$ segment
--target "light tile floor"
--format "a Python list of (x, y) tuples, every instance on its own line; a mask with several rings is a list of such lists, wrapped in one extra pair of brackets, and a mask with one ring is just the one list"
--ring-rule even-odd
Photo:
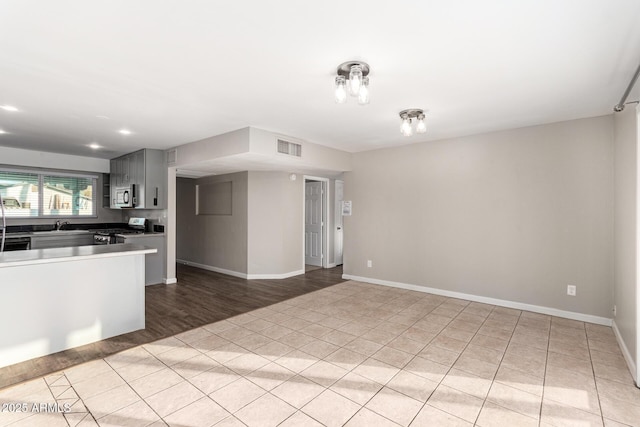
[[(450, 298), (350, 281), (136, 348), (0, 391), (0, 425), (18, 426), (262, 426), (530, 426), (640, 426), (640, 389), (636, 388), (610, 327)], [(16, 412), (15, 404), (26, 404), (27, 412)]]

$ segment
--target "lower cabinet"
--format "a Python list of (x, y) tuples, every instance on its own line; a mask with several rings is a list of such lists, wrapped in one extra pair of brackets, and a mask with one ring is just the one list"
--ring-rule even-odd
[(65, 235), (58, 236), (54, 235), (46, 235), (32, 236), (30, 249), (38, 249), (53, 248), (77, 246), (93, 245), (94, 241), (94, 237), (93, 233), (89, 233), (85, 234)]
[(144, 233), (146, 234), (117, 235), (116, 240), (117, 243), (126, 243), (140, 245), (157, 249), (157, 253), (146, 254), (145, 259), (145, 285), (149, 285), (163, 283), (166, 276), (165, 267), (165, 259), (166, 247), (164, 234)]

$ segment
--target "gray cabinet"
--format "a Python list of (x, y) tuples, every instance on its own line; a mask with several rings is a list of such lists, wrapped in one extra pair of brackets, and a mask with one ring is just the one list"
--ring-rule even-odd
[(119, 170), (120, 165), (117, 159), (113, 159), (111, 160), (110, 161), (110, 187), (113, 188), (120, 185), (120, 181)]
[(130, 172), (130, 167), (131, 161), (130, 156), (125, 156), (120, 159), (120, 173), (121, 185), (125, 186), (132, 184)]
[(54, 248), (78, 246), (93, 245), (94, 241), (94, 234), (89, 232), (80, 234), (62, 235), (56, 235), (56, 231), (53, 231), (43, 235), (35, 235), (31, 237), (31, 249), (37, 249)]
[(149, 254), (145, 254), (145, 285), (149, 285), (163, 283), (163, 279), (166, 277), (165, 264), (166, 245), (165, 240), (165, 235), (161, 234), (145, 233), (146, 234), (122, 235), (117, 235), (117, 243), (129, 243), (157, 249), (157, 253)]
[(110, 183), (111, 187), (119, 187), (126, 186), (131, 184), (130, 165), (130, 155), (126, 155), (112, 160), (110, 162)]
[(116, 209), (114, 192), (117, 187), (123, 187), (135, 185), (136, 203), (135, 208), (148, 209), (165, 209), (167, 205), (166, 200), (166, 176), (167, 169), (164, 150), (143, 149), (111, 160), (110, 166), (111, 170), (110, 188), (111, 192), (111, 207)]

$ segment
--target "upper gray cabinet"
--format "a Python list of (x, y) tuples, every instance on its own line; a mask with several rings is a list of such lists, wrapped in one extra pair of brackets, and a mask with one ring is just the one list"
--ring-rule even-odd
[(131, 187), (135, 198), (135, 208), (146, 209), (166, 209), (167, 205), (166, 200), (167, 169), (165, 152), (161, 150), (143, 149), (117, 158), (110, 160), (110, 177), (111, 207), (116, 209), (116, 192), (123, 187)]

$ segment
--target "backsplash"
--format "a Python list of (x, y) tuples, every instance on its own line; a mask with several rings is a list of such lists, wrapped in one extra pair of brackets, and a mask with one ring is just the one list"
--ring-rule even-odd
[(122, 211), (122, 220), (127, 223), (131, 217), (140, 217), (145, 218), (151, 223), (150, 228), (155, 224), (160, 224), (165, 225), (167, 221), (167, 210), (151, 209), (127, 209)]

